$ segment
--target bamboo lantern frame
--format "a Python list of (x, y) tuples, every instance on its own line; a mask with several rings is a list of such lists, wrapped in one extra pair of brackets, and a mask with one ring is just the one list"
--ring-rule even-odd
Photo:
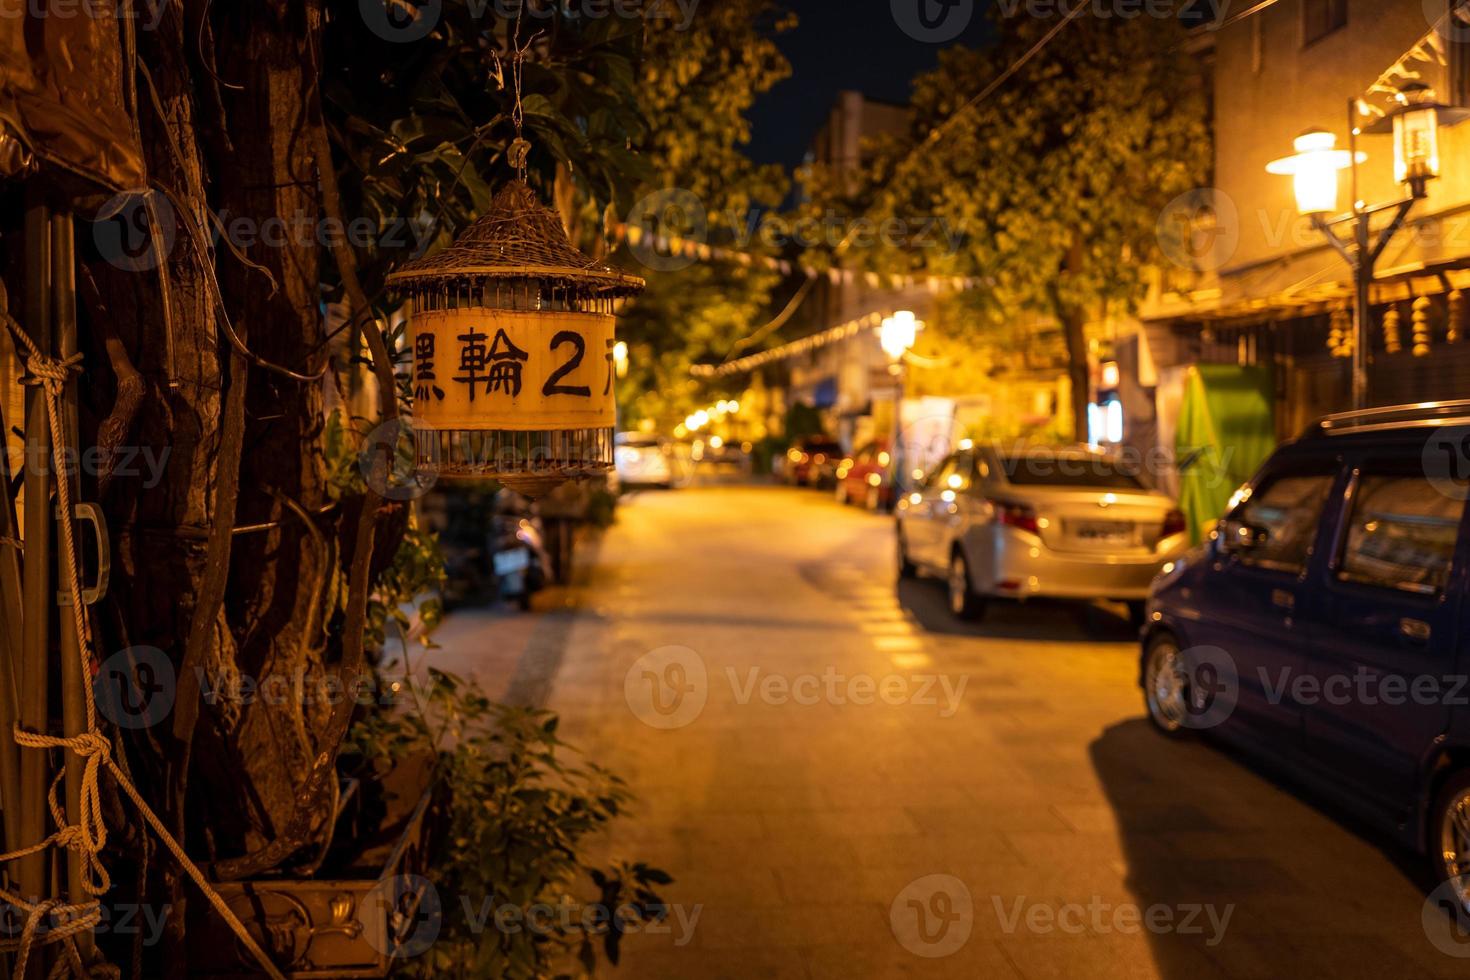
[(419, 469), (450, 479), (494, 480), (529, 496), (541, 496), (568, 480), (604, 475), (613, 468), (615, 416), (611, 370), (615, 315), (622, 301), (641, 292), (645, 282), (589, 258), (572, 245), (557, 213), (542, 205), (526, 183), (515, 179), (498, 192), (486, 213), (449, 248), (411, 263), (388, 278), (411, 302), (410, 340), (415, 360), (415, 446)]

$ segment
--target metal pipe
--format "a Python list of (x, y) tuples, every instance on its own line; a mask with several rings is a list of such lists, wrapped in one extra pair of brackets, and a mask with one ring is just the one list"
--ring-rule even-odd
[(1356, 118), (1356, 99), (1350, 99), (1348, 103), (1348, 125), (1352, 194), (1351, 209), (1355, 216), (1356, 258), (1352, 262), (1355, 287), (1354, 322), (1355, 339), (1352, 362), (1352, 402), (1355, 412), (1367, 408), (1369, 397), (1368, 362), (1371, 339), (1371, 289), (1373, 274), (1373, 263), (1370, 257), (1369, 226), (1370, 218), (1361, 210), (1358, 157), (1358, 141), (1359, 129)]
[[(54, 593), (51, 569), (51, 444), (44, 395), (39, 387), (31, 386), (26, 396), (26, 468), (25, 472), (23, 593), (26, 612), (17, 706), (20, 725), (31, 731), (48, 732), (49, 639)], [(49, 207), (31, 190), (25, 218), (25, 330), (42, 353), (51, 350), (51, 263)], [(45, 799), (47, 782), (46, 753), (33, 750), (20, 753), (20, 824), (17, 847), (34, 845), (45, 838)], [(18, 860), (16, 873), (22, 898), (41, 898), (47, 886), (46, 854), (37, 853)]]

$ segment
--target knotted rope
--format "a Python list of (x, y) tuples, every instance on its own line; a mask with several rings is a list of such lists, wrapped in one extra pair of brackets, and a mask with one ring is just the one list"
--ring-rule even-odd
[[(85, 680), (91, 677), (92, 638), (83, 600), (76, 546), (70, 481), (65, 469), (66, 447), (62, 410), (62, 394), (71, 375), (80, 371), (81, 353), (60, 360), (43, 354), (12, 317), (0, 311), (16, 342), (25, 349), (26, 384), (42, 388), (58, 478), (56, 482), (60, 514), (62, 564), (79, 648), (86, 729), (73, 736), (59, 737), (14, 728), (15, 743), (23, 748), (70, 750), (84, 761), (77, 823), (69, 825), (58, 795), (65, 771), (58, 771), (48, 792), (48, 806), (58, 829), (42, 842), (0, 855), (0, 864), (59, 846), (73, 853), (84, 865), (83, 886), (91, 900), (66, 904), (54, 899), (31, 903), (1, 888), (0, 898), (28, 914), (19, 940), (0, 941), (0, 950), (12, 949), (18, 953), (14, 980), (23, 980), (31, 948), (66, 941), (66, 954), (50, 972), (57, 977), (64, 966), (82, 980), (90, 977), (73, 937), (101, 922), (100, 897), (112, 884), (99, 856), (108, 838), (101, 805), (100, 772), (105, 769), (248, 951), (272, 980), (286, 979), (150, 807), (113, 758), (110, 743), (99, 731), (93, 686)], [(61, 916), (62, 923), (40, 935), (40, 926), (48, 917)]]

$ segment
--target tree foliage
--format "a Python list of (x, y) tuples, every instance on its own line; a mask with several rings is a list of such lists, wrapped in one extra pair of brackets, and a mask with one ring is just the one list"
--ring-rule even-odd
[[(790, 74), (790, 66), (771, 38), (795, 23), (770, 0), (728, 0), (705, 7), (686, 31), (667, 24), (650, 26), (639, 76), (639, 98), (651, 132), (646, 155), (655, 176), (639, 189), (643, 196), (668, 188), (690, 192), (703, 208), (710, 242), (760, 254), (762, 245), (746, 236), (759, 215), (780, 205), (789, 184), (779, 166), (756, 166), (742, 151), (751, 134), (746, 114), (757, 98)], [(620, 321), (620, 333), (632, 348), (631, 369), (619, 392), (634, 416), (672, 420), (697, 406), (699, 387), (690, 381), (690, 364), (724, 358), (739, 340), (761, 324), (780, 276), (762, 265), (702, 260), (677, 269), (639, 268), (638, 251), (624, 249), (617, 257), (622, 264), (645, 276), (649, 288)], [(689, 217), (676, 212), (651, 230), (680, 234), (694, 230), (678, 222)]]
[(1208, 114), (1200, 69), (1186, 49), (1184, 31), (1174, 20), (1081, 16), (1067, 25), (1042, 52), (985, 99), (970, 107), (969, 101), (1039, 41), (1057, 22), (1051, 19), (996, 13), (998, 41), (984, 50), (957, 48), (942, 52), (938, 68), (916, 80), (912, 97), (913, 129), (909, 138), (885, 140), (854, 199), (884, 219), (939, 214), (964, 236), (959, 251), (878, 249), (864, 260), (886, 272), (974, 276), (984, 284), (954, 305), (951, 327), (977, 341), (1013, 345), (1005, 326), (1040, 314), (1055, 321), (1065, 338), (1073, 382), (1075, 420), (1084, 420), (1087, 391), (1085, 323), (1112, 312), (1131, 313), (1146, 294), (1145, 268), (1159, 259), (1157, 216), (1170, 199), (1202, 182), (1209, 160)]

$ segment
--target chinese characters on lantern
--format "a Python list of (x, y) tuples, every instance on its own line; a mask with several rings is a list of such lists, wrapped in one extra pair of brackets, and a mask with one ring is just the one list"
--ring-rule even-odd
[(575, 312), (540, 312), (466, 310), (426, 311), (415, 318), (413, 348), (415, 364), (415, 419), (428, 426), (472, 428), (480, 424), (527, 430), (550, 429), (563, 425), (610, 427), (616, 424), (614, 393), (616, 374), (614, 322), (610, 315)]
[(436, 379), (434, 363), (435, 355), (436, 337), (432, 334), (423, 334), (415, 337), (415, 398), (421, 402), (428, 401), (431, 396), (441, 402), (445, 397), (445, 391), (435, 383)]

